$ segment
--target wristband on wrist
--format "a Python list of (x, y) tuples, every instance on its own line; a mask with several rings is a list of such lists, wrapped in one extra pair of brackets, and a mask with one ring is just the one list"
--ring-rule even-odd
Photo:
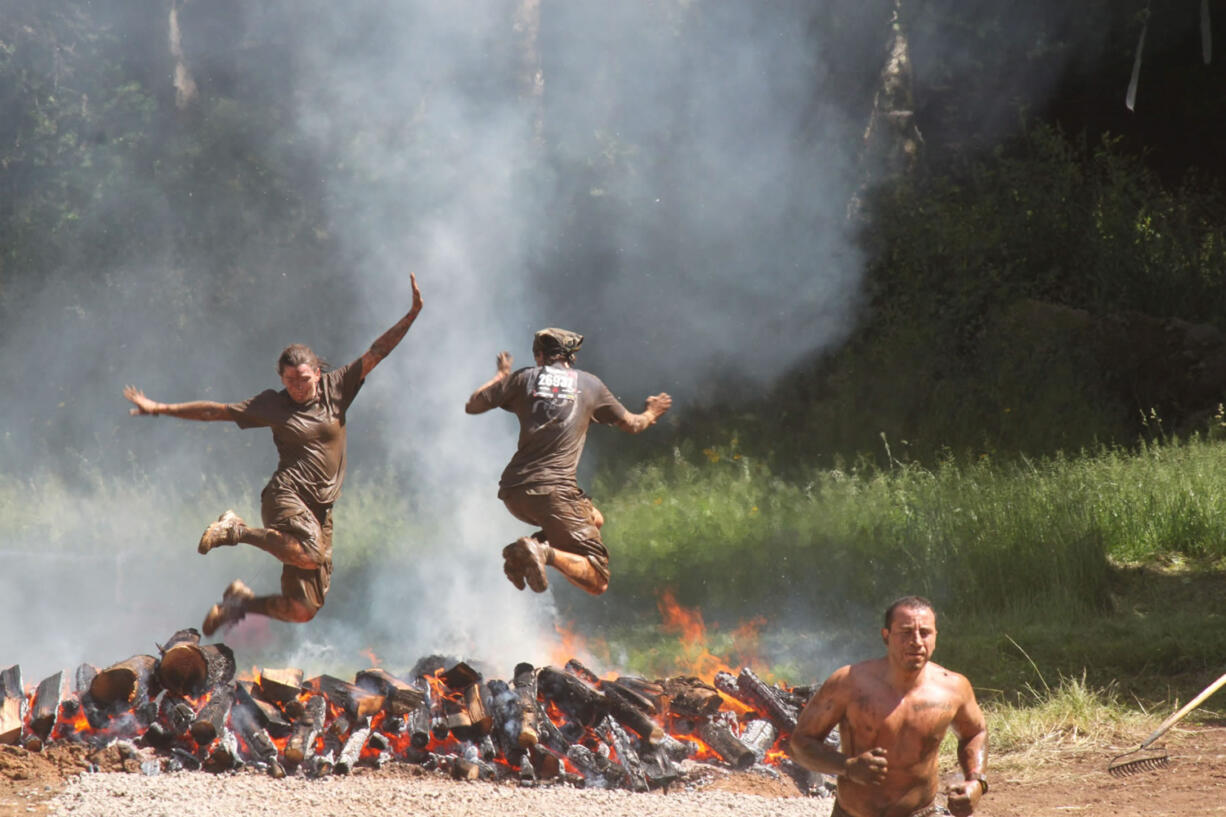
[(989, 786), (988, 781), (985, 775), (981, 773), (977, 773), (971, 777), (970, 780), (974, 780), (979, 782), (981, 787), (981, 795), (986, 794), (989, 790)]

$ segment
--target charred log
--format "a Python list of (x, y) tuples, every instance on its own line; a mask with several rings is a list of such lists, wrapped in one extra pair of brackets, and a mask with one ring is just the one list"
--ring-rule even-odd
[(617, 788), (625, 785), (627, 778), (626, 770), (622, 765), (589, 749), (581, 744), (571, 745), (566, 757), (580, 772), (583, 776), (587, 787), (600, 789)]
[(431, 703), (428, 694), (424, 694), (422, 703), (407, 714), (404, 720), (404, 729), (409, 733), (411, 746), (417, 749), (424, 750), (430, 741), (431, 717)]
[(673, 761), (663, 746), (659, 746), (646, 752), (641, 756), (645, 778), (650, 789), (667, 788), (683, 776), (677, 763)]
[(158, 679), (162, 686), (176, 696), (189, 694), (198, 695), (206, 689), (205, 683), (208, 667), (204, 654), (199, 645), (200, 632), (193, 628), (177, 631), (164, 645), (158, 645), (160, 659), (157, 669)]
[(566, 662), (563, 669), (567, 672), (579, 678), (591, 686), (596, 687), (601, 683), (601, 678), (579, 661), (573, 657)]
[(35, 693), (30, 711), (29, 730), (43, 742), (48, 738), (58, 722), (61, 704), (65, 698), (67, 686), (63, 671), (54, 674), (40, 682)]
[(223, 643), (205, 645), (201, 648), (207, 667), (203, 688), (208, 689), (224, 684), (230, 684), (235, 681), (237, 673), (237, 665), (235, 657), (231, 648)]
[(296, 767), (314, 754), (315, 739), (324, 727), (327, 711), (325, 698), (321, 695), (311, 695), (305, 704), (303, 714), (296, 721), (284, 751), (285, 760)]
[[(607, 695), (611, 697), (616, 696), (623, 699), (637, 708), (651, 715), (657, 715), (661, 712), (657, 697), (653, 697), (643, 694), (644, 685), (649, 682), (634, 683), (634, 679), (622, 677), (615, 680), (608, 680), (600, 682), (600, 689)], [(659, 695), (663, 694), (662, 688), (650, 684), (648, 688), (659, 688)]]
[(626, 787), (637, 792), (647, 791), (648, 787), (645, 771), (640, 757), (629, 736), (614, 717), (610, 716), (602, 720), (595, 730), (616, 752), (618, 761), (624, 770)]
[(196, 713), (189, 729), (191, 736), (201, 748), (207, 747), (222, 733), (236, 696), (236, 686), (221, 686), (214, 689), (207, 700)]
[(403, 716), (420, 707), (425, 697), (422, 691), (378, 668), (372, 668), (359, 672), (355, 677), (355, 683), (368, 691), (384, 696), (385, 700), (385, 708), (390, 716)]
[(284, 716), (279, 708), (273, 704), (258, 697), (258, 689), (250, 682), (243, 681), (236, 684), (236, 703), (246, 709), (257, 722), (259, 726), (275, 737), (286, 737), (292, 729), (291, 723)]
[(667, 703), (665, 689), (662, 682), (655, 682), (634, 676), (621, 676), (612, 683), (621, 688), (637, 695), (644, 702), (639, 706), (655, 716), (664, 712)]
[(260, 670), (258, 684), (261, 696), (264, 700), (284, 705), (288, 701), (296, 700), (302, 691), (303, 673), (301, 669), (271, 669), (265, 668)]
[(0, 701), (0, 743), (16, 745), (21, 741), (24, 717), (26, 713), (26, 699), (19, 665), (13, 665), (0, 672), (0, 693), (3, 697)]
[(736, 680), (737, 686), (743, 694), (743, 699), (761, 711), (774, 724), (782, 735), (789, 735), (796, 729), (798, 712), (783, 700), (779, 690), (763, 681), (748, 667), (744, 667)]
[(153, 689), (157, 683), (155, 671), (158, 661), (151, 655), (137, 655), (98, 672), (89, 684), (89, 694), (98, 703), (104, 705), (119, 703), (124, 703), (135, 707), (148, 701), (155, 693)]
[(492, 716), (486, 709), (484, 701), (483, 683), (472, 683), (462, 691), (462, 700), (456, 702), (460, 707), (460, 711), (456, 716), (455, 725), (451, 725), (451, 733), (459, 740), (479, 741), (491, 731), (493, 720)]
[(543, 667), (537, 674), (537, 690), (539, 695), (557, 705), (559, 709), (574, 721), (584, 726), (592, 726), (609, 712), (609, 703), (605, 695), (574, 675), (554, 667)]
[(465, 662), (457, 662), (452, 668), (438, 674), (439, 679), (450, 689), (460, 691), (481, 680), (481, 674)]
[(749, 769), (756, 761), (754, 751), (744, 743), (725, 725), (716, 721), (708, 721), (698, 726), (697, 734), (719, 757), (735, 769), (742, 771)]
[(238, 744), (235, 734), (224, 726), (219, 734), (219, 738), (202, 764), (203, 769), (212, 773), (220, 773), (229, 771), (242, 765)]
[(336, 774), (348, 774), (358, 762), (365, 747), (372, 733), (371, 727), (363, 727), (351, 731), (337, 755), (334, 770)]
[(304, 688), (322, 694), (333, 704), (339, 707), (354, 720), (372, 715), (384, 709), (385, 699), (383, 695), (374, 693), (355, 685), (329, 675), (322, 675), (304, 682)]
[(302, 765), (303, 765), (306, 776), (310, 778), (319, 778), (333, 773), (335, 766), (335, 762), (331, 752), (326, 752), (322, 754), (316, 754), (310, 755)]
[(691, 741), (679, 739), (667, 734), (661, 742), (658, 748), (665, 756), (674, 761), (680, 762), (694, 756), (697, 752), (697, 745)]
[(517, 665), (514, 670), (513, 685), (521, 704), (521, 731), (518, 739), (520, 747), (527, 748), (535, 745), (539, 739), (537, 710), (536, 701), (537, 693), (535, 669), (532, 665), (525, 662)]
[(774, 745), (779, 735), (778, 730), (770, 720), (763, 718), (750, 721), (746, 726), (741, 736), (741, 741), (753, 751), (756, 761), (760, 763), (765, 759), (767, 753)]
[(665, 734), (663, 728), (643, 709), (638, 706), (642, 697), (615, 684), (601, 684), (610, 713), (625, 727), (636, 733), (640, 738), (654, 746), (662, 740)]
[(509, 757), (513, 749), (522, 748), (519, 742), (523, 727), (523, 710), (518, 696), (505, 681), (495, 679), (489, 682), (486, 689), (488, 696), (488, 709), (492, 718), (491, 734), (495, 743), (502, 754)]
[(674, 714), (693, 719), (707, 718), (718, 712), (722, 705), (723, 701), (718, 690), (696, 677), (678, 676), (664, 681), (664, 693), (669, 699), (669, 711)]

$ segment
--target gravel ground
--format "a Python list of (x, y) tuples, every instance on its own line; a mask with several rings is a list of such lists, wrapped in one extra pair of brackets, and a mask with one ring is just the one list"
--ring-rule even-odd
[(229, 814), (258, 817), (265, 815), (309, 814), (313, 817), (350, 817), (354, 815), (411, 813), (418, 817), (520, 817), (680, 817), (828, 817), (832, 799), (793, 797), (769, 797), (724, 791), (706, 790), (643, 794), (615, 791), (582, 790), (564, 786), (525, 788), (509, 784), (455, 782), (439, 776), (401, 777), (361, 775), (310, 780), (298, 778), (273, 779), (259, 774), (212, 775), (204, 773), (179, 773), (148, 777), (137, 774), (86, 774), (70, 781), (64, 791), (49, 802), (47, 814), (56, 817), (111, 817), (115, 815), (148, 815), (152, 817), (208, 817)]

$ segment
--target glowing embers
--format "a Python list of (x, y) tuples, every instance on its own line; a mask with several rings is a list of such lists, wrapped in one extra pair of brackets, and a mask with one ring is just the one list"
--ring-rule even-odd
[(750, 670), (717, 673), (712, 684), (692, 674), (654, 680), (608, 673), (602, 677), (573, 657), (562, 666), (516, 665), (508, 680), (488, 678), (468, 663), (430, 656), (401, 676), (376, 667), (358, 672), (351, 682), (328, 674), (305, 680), (299, 669), (253, 668), (250, 677), (237, 678), (233, 653), (224, 645), (200, 646), (195, 631), (178, 632), (155, 656), (136, 656), (100, 671), (84, 665), (69, 679), (61, 672), (25, 693), (15, 666), (0, 681), (18, 690), (9, 709), (18, 714), (9, 738), (36, 751), (54, 740), (85, 742), (100, 749), (115, 742), (148, 773), (193, 768), (219, 772), (247, 766), (271, 774), (315, 777), (396, 762), (412, 763), (463, 779), (514, 780), (533, 785), (550, 782), (641, 791), (665, 787), (714, 765), (772, 775), (789, 774), (807, 794), (822, 790), (822, 777), (803, 771), (785, 756), (786, 744), (808, 691), (768, 684)]

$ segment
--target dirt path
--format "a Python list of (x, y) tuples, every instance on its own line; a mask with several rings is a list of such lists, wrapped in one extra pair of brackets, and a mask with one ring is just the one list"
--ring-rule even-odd
[[(567, 787), (531, 789), (485, 783), (460, 783), (399, 763), (346, 778), (273, 780), (257, 774), (215, 776), (200, 772), (149, 777), (125, 771), (119, 756), (94, 756), (92, 760), (107, 772), (78, 776), (86, 757), (81, 747), (55, 747), (40, 756), (9, 747), (0, 747), (0, 817), (56, 817), (175, 814), (179, 817), (228, 813), (284, 815), (287, 805), (308, 811), (315, 817), (404, 810), (423, 815), (534, 815), (592, 815), (596, 817), (653, 817), (659, 815), (822, 817), (829, 813), (829, 800), (799, 797), (791, 785), (746, 774), (716, 773), (664, 795), (582, 791)], [(1105, 774), (1109, 752), (1060, 757), (1040, 772), (1003, 763), (992, 775), (993, 788), (977, 813), (983, 817), (1179, 817), (1187, 815), (1226, 815), (1226, 727), (1187, 730), (1171, 742), (1169, 768), (1118, 779)]]
[(1066, 758), (1066, 762), (1051, 765), (1052, 771), (1041, 775), (1022, 772), (994, 775), (992, 792), (977, 813), (987, 817), (1139, 817), (1200, 817), (1204, 815), (1226, 815), (1226, 727), (1187, 730), (1170, 742), (1170, 764), (1165, 770), (1146, 772), (1123, 778), (1113, 777), (1104, 772), (1111, 756), (1105, 753)]

